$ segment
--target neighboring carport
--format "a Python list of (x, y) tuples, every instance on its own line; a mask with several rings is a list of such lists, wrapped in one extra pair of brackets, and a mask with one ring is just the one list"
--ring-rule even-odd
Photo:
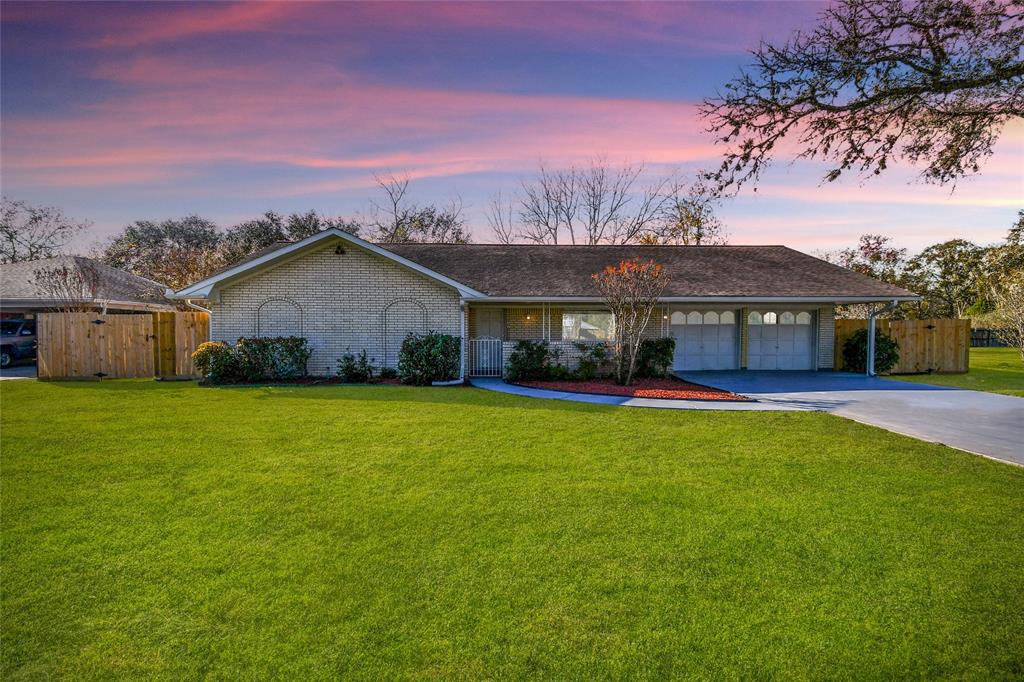
[(842, 372), (737, 371), (733, 372), (676, 373), (685, 380), (734, 392), (768, 403), (806, 409), (818, 409), (919, 439), (938, 443), (1024, 466), (1024, 398), (921, 384), (913, 384)]

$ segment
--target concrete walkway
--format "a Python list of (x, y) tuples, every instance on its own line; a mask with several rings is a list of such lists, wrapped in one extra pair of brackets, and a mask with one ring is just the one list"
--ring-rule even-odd
[(767, 404), (821, 410), (930, 442), (935, 442), (996, 459), (1024, 465), (1024, 398), (968, 390), (868, 377), (858, 374), (835, 372), (772, 372), (738, 371), (679, 373), (680, 378), (742, 394)]
[(757, 402), (722, 402), (633, 398), (572, 393), (514, 386), (495, 378), (474, 378), (470, 383), (481, 388), (528, 397), (620, 406), (694, 410), (775, 411), (785, 410), (824, 411), (930, 442), (935, 442), (1002, 461), (1024, 465), (1024, 398), (868, 377), (859, 374), (823, 372), (772, 372), (740, 371), (679, 373), (680, 378), (691, 382), (723, 389), (753, 398)]

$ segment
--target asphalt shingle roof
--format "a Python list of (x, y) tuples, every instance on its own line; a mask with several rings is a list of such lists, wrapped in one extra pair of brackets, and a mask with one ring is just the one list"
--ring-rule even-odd
[(53, 258), (0, 265), (0, 297), (7, 300), (45, 301), (49, 299), (48, 295), (37, 286), (35, 271), (61, 267), (76, 268), (89, 265), (95, 268), (99, 278), (97, 299), (115, 302), (156, 305), (171, 305), (164, 293), (166, 287), (148, 279), (114, 268), (94, 260), (77, 256), (63, 256)]
[(490, 296), (503, 297), (591, 297), (600, 295), (590, 277), (605, 267), (627, 259), (652, 260), (664, 266), (669, 278), (665, 297), (733, 296), (738, 297), (907, 297), (913, 293), (783, 246), (603, 246), (392, 244), (384, 248)]

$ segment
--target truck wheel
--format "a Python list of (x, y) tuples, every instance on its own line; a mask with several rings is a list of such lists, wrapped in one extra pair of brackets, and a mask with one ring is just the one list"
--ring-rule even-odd
[(5, 348), (0, 349), (0, 368), (5, 368), (9, 367), (12, 363), (13, 357), (9, 349)]

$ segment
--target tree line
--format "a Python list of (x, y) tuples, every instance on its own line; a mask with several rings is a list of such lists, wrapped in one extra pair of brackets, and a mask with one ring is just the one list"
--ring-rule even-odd
[[(875, 234), (863, 234), (856, 246), (823, 254), (826, 260), (916, 293), (922, 297), (922, 301), (901, 305), (892, 315), (907, 318), (957, 318), (970, 317), (978, 323), (1005, 326), (1007, 317), (1024, 304), (1024, 210), (1020, 210), (1003, 241), (989, 245), (980, 245), (961, 237), (928, 246), (916, 255), (909, 255), (907, 249), (895, 246), (891, 237)], [(839, 313), (847, 317), (865, 317), (867, 311), (861, 306), (845, 306)]]
[[(197, 215), (161, 220), (136, 220), (106, 242), (95, 246), (89, 255), (106, 264), (177, 289), (280, 242), (296, 241), (333, 227), (381, 244), (408, 243), (467, 243), (472, 241), (460, 198), (443, 205), (414, 203), (409, 197), (409, 176), (389, 174), (375, 177), (378, 194), (367, 217), (354, 218), (323, 215), (314, 210), (286, 215), (271, 211), (223, 230), (211, 220)], [(638, 243), (693, 244), (725, 243), (725, 227), (713, 212), (717, 200), (702, 192), (700, 185), (686, 186), (673, 174), (642, 184), (643, 165), (613, 165), (596, 158), (588, 166), (556, 171), (543, 167), (536, 178), (523, 181), (518, 191), (506, 199), (499, 194), (492, 200), (487, 218), (498, 243), (524, 242), (558, 244)], [(90, 224), (67, 217), (61, 209), (4, 198), (0, 215), (0, 262), (8, 263), (50, 257), (60, 251)]]

